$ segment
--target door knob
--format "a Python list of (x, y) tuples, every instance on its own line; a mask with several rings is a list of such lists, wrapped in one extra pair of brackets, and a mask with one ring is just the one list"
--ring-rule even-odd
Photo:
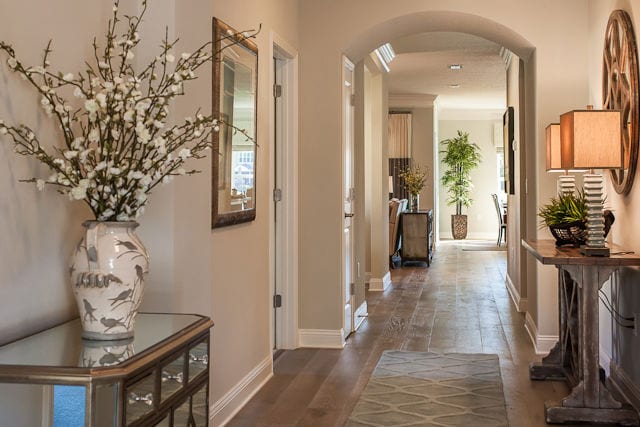
[(356, 214), (352, 213), (345, 213), (344, 216), (345, 214), (345, 218), (350, 218), (354, 216)]

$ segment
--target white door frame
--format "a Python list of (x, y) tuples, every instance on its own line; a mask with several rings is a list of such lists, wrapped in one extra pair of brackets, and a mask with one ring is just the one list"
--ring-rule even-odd
[[(345, 231), (342, 242), (342, 290), (341, 295), (344, 308), (343, 321), (343, 337), (346, 337), (355, 330), (355, 314), (353, 288), (354, 278), (353, 266), (354, 262), (353, 236), (354, 230), (354, 220), (346, 215), (353, 214), (354, 203), (353, 199), (354, 195), (355, 176), (353, 170), (355, 165), (354, 158), (354, 131), (355, 123), (354, 88), (355, 66), (351, 60), (343, 55), (342, 72), (342, 110), (343, 166), (343, 180), (342, 191), (345, 208), (345, 216), (344, 221)], [(348, 191), (345, 184), (349, 181), (351, 185)], [(345, 163), (348, 159), (351, 164), (349, 168)], [(348, 236), (346, 232), (348, 224), (349, 229)], [(345, 176), (348, 169), (350, 176)], [(349, 151), (349, 159), (346, 158)], [(347, 212), (347, 208), (352, 212)]]
[(293, 349), (299, 346), (298, 319), (298, 186), (297, 182), (298, 172), (298, 53), (292, 46), (272, 31), (270, 35), (270, 50), (268, 58), (272, 87), (275, 82), (273, 57), (283, 61), (282, 74), (282, 83), (284, 88), (281, 101), (283, 123), (280, 143), (276, 145), (275, 136), (275, 115), (274, 102), (270, 103), (269, 116), (271, 146), (275, 148), (270, 151), (270, 189), (276, 189), (274, 168), (277, 157), (281, 180), (282, 199), (278, 204), (278, 227), (275, 227), (276, 211), (275, 204), (270, 202), (270, 248), (277, 248), (277, 257), (274, 249), (269, 251), (270, 279), (269, 307), (273, 306), (272, 297), (275, 293), (277, 280), (279, 293), (282, 297), (282, 305), (279, 309), (277, 331), (274, 328), (274, 310), (270, 308), (270, 345), (275, 343), (277, 349)]

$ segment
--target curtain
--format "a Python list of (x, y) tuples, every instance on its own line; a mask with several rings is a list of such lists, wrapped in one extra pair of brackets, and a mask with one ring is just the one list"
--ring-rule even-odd
[(411, 158), (411, 113), (390, 113), (388, 121), (389, 138), (388, 139), (388, 158)]

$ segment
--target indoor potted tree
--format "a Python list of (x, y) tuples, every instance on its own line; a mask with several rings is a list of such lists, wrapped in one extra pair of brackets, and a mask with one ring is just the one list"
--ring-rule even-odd
[(446, 147), (441, 153), (443, 154), (442, 161), (445, 168), (441, 179), (443, 184), (447, 189), (449, 196), (447, 200), (447, 205), (456, 205), (456, 213), (451, 216), (451, 226), (454, 239), (462, 239), (466, 238), (468, 226), (467, 225), (467, 215), (462, 215), (462, 206), (469, 207), (473, 201), (470, 196), (473, 185), (470, 178), (470, 172), (479, 165), (481, 158), (480, 148), (477, 144), (469, 142), (469, 133), (458, 130), (456, 137), (440, 141)]

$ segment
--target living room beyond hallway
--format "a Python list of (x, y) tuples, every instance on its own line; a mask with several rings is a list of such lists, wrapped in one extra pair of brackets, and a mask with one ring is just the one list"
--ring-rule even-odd
[(385, 292), (367, 292), (369, 315), (358, 331), (348, 339), (344, 350), (333, 350), (304, 348), (284, 352), (275, 362), (273, 378), (253, 397), (228, 425), (233, 426), (340, 426), (346, 423), (383, 351), (388, 349), (443, 353), (489, 353), (498, 354), (509, 423), (513, 427), (533, 427), (546, 426), (544, 419), (544, 401), (563, 398), (569, 390), (563, 382), (532, 382), (529, 378), (529, 363), (542, 359), (535, 352), (524, 326), (524, 315), (515, 311), (505, 286), (506, 251), (496, 247), (495, 241), (440, 241), (430, 268), (423, 264), (415, 264), (392, 270), (392, 286)]

